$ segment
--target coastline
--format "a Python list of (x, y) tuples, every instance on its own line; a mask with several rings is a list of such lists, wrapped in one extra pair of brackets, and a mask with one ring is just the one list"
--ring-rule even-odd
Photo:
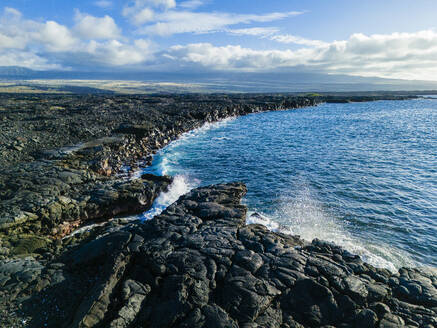
[[(159, 96), (158, 108), (147, 112), (149, 117), (138, 114), (141, 110), (137, 106), (138, 121), (111, 126), (104, 135), (95, 134), (74, 150), (41, 151), (31, 163), (18, 162), (2, 170), (3, 186), (7, 187), (19, 180), (21, 184), (3, 192), (1, 231), (3, 264), (15, 263), (9, 276), (2, 277), (2, 286), (7, 286), (14, 280), (14, 301), (21, 303), (31, 300), (37, 304), (42, 295), (56, 303), (59, 285), (72, 284), (81, 293), (82, 301), (70, 301), (78, 306), (67, 314), (51, 313), (45, 320), (61, 321), (67, 318), (72, 326), (92, 327), (98, 324), (113, 322), (114, 327), (127, 327), (134, 323), (120, 313), (135, 308), (134, 317), (144, 310), (141, 305), (151, 292), (158, 287), (125, 276), (148, 251), (144, 241), (152, 238), (143, 231), (149, 229), (135, 223), (113, 221), (95, 230), (60, 242), (60, 238), (87, 222), (102, 221), (115, 216), (138, 214), (150, 208), (154, 199), (171, 184), (171, 178), (145, 175), (140, 179), (120, 180), (117, 175), (125, 165), (134, 165), (139, 161), (150, 163), (150, 155), (181, 135), (208, 122), (213, 122), (231, 116), (237, 116), (269, 110), (280, 110), (315, 105), (329, 99), (300, 97), (259, 95), (255, 96), (214, 96), (210, 99), (204, 95), (174, 98)], [(432, 325), (433, 310), (426, 311), (429, 306), (435, 307), (435, 276), (417, 270), (407, 270), (394, 278), (407, 280), (407, 287), (399, 283), (388, 284), (393, 275), (362, 264), (367, 268), (361, 274), (347, 269), (339, 277), (371, 275), (371, 282), (388, 291), (378, 301), (409, 302), (425, 309), (423, 322)], [(361, 316), (376, 322), (405, 320), (391, 304), (385, 304), (390, 310), (381, 314), (370, 306), (369, 289), (365, 279), (357, 278), (362, 282), (354, 281), (366, 296), (354, 301), (356, 313), (345, 321), (350, 323)], [(328, 262), (337, 261), (344, 265), (335, 254), (346, 252), (335, 247), (316, 241), (314, 245), (306, 245), (292, 237), (286, 237), (293, 239), (293, 246), (304, 246), (311, 260), (320, 257), (313, 252), (331, 256)], [(103, 238), (109, 238), (110, 245), (118, 245), (112, 253), (102, 249), (96, 251), (100, 260), (87, 258), (86, 250)], [(220, 317), (226, 315), (239, 324), (245, 322), (238, 319), (238, 311), (223, 308), (203, 310), (210, 303), (206, 302), (201, 305), (202, 315), (207, 318), (210, 312)], [(326, 275), (319, 273), (328, 264), (324, 263), (300, 272), (289, 288), (293, 287), (300, 274), (306, 274), (305, 278), (324, 286), (319, 280)], [(127, 297), (125, 305), (118, 299), (114, 305), (113, 293), (122, 293), (126, 288), (137, 291), (134, 304)], [(239, 200), (244, 186), (238, 185), (236, 194), (228, 195), (226, 189), (218, 192), (240, 209)], [(324, 319), (324, 311), (319, 305), (320, 321), (307, 322), (305, 318), (293, 318), (296, 323), (314, 326), (331, 323)], [(347, 293), (335, 284), (337, 274), (328, 274), (328, 289), (334, 289), (333, 295)], [(252, 238), (276, 238), (281, 235), (260, 229)], [(260, 295), (262, 300), (257, 311), (265, 313), (274, 310), (261, 304), (271, 297), (275, 299), (277, 295)], [(73, 283), (94, 277), (98, 284), (78, 286)], [(107, 310), (116, 307), (121, 315), (115, 319)], [(426, 293), (414, 294), (414, 283), (419, 284)], [(413, 307), (404, 316), (415, 322)], [(167, 236), (163, 229), (158, 229), (165, 239), (173, 242), (174, 236)], [(351, 96), (328, 101), (347, 102), (353, 100)], [(163, 275), (161, 267), (151, 274), (156, 278)], [(153, 104), (153, 97), (137, 97), (147, 100), (143, 105)], [(24, 268), (28, 275), (22, 282), (19, 276)], [(79, 272), (79, 266), (85, 266), (89, 276)], [(211, 211), (217, 210), (216, 204), (227, 207), (218, 201), (213, 203)], [(28, 199), (32, 200), (33, 213), (28, 210)], [(11, 295), (9, 290), (4, 290), (2, 300)], [(96, 265), (107, 269), (95, 274)], [(24, 143), (11, 146), (24, 149), (28, 146)], [(189, 212), (201, 219), (206, 219), (200, 213)], [(254, 322), (260, 317), (259, 312), (250, 319)], [(113, 101), (117, 96), (99, 98)], [(1, 317), (10, 309), (1, 308)], [(150, 114), (154, 115), (155, 123), (150, 123)], [(135, 247), (131, 245), (136, 237), (139, 241)], [(73, 305), (64, 303), (64, 311)], [(103, 311), (96, 305), (105, 303)], [(185, 208), (182, 216), (193, 209)], [(381, 99), (357, 98), (364, 101)], [(232, 265), (226, 268), (227, 275), (231, 271)], [(37, 196), (48, 189), (43, 198)], [(57, 273), (59, 280), (50, 278)], [(207, 192), (214, 191), (216, 187), (210, 187)], [(192, 202), (200, 201), (192, 195)], [(336, 306), (341, 307), (334, 296)], [(152, 267), (163, 264), (151, 263)], [(97, 103), (96, 109), (104, 107)], [(198, 108), (189, 108), (196, 103)], [(257, 251), (249, 247), (246, 251)], [(102, 284), (107, 287), (99, 291)], [(136, 106), (126, 106), (130, 110)], [(47, 292), (53, 289), (53, 295)], [(263, 277), (270, 284), (269, 278)]]

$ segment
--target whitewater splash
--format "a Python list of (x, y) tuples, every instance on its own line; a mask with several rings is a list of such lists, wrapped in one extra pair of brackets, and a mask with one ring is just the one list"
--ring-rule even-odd
[[(346, 142), (332, 137), (332, 127), (337, 131), (337, 125), (345, 120), (341, 111), (337, 115), (342, 119), (333, 124), (329, 119), (325, 130), (314, 129), (312, 121), (320, 119), (319, 107), (312, 117), (311, 109), (306, 109), (304, 113), (277, 112), (243, 117), (230, 124), (233, 118), (217, 123), (209, 123), (198, 129), (186, 133), (159, 152), (146, 172), (161, 175), (167, 174), (177, 177), (167, 194), (160, 196), (155, 203), (154, 208), (142, 217), (146, 219), (152, 218), (183, 194), (198, 186), (234, 181), (244, 181), (249, 189), (244, 201), (250, 212), (246, 222), (263, 224), (270, 230), (299, 236), (306, 241), (311, 241), (315, 238), (332, 242), (360, 256), (367, 262), (377, 267), (383, 267), (393, 271), (400, 267), (417, 265), (417, 258), (406, 247), (402, 248), (406, 243), (396, 237), (405, 221), (401, 221), (390, 211), (397, 203), (391, 198), (387, 199), (380, 193), (388, 188), (383, 184), (391, 181), (385, 172), (381, 180), (381, 172), (377, 171), (368, 163), (369, 158), (354, 150), (365, 145), (354, 137)], [(370, 135), (369, 145), (376, 141)], [(350, 135), (355, 136), (356, 130), (351, 130)], [(364, 111), (367, 116), (370, 110), (366, 107)], [(326, 151), (327, 146), (335, 151)], [(372, 185), (366, 184), (371, 179)], [(392, 188), (398, 188), (396, 183)]]
[(161, 214), (163, 210), (173, 203), (178, 200), (179, 197), (187, 193), (194, 188), (198, 186), (198, 184), (195, 180), (189, 181), (187, 177), (182, 175), (176, 175), (172, 183), (169, 187), (167, 192), (161, 193), (154, 202), (152, 208), (148, 211), (142, 214), (140, 217), (141, 220), (147, 220), (151, 219), (155, 216)]
[(385, 268), (393, 272), (397, 272), (397, 268), (404, 266), (410, 266), (417, 265), (405, 254), (387, 245), (377, 244), (373, 244), (368, 241), (364, 243), (351, 235), (345, 228), (346, 222), (334, 217), (334, 215), (325, 210), (310, 187), (301, 181), (298, 194), (281, 196), (280, 205), (272, 215), (267, 215), (263, 213), (248, 211), (247, 224), (262, 224), (272, 231), (292, 235), (296, 235), (303, 239), (310, 242), (314, 239), (317, 239), (334, 243), (361, 257), (366, 262), (378, 268)]
[[(158, 175), (172, 175), (173, 173), (171, 167), (177, 164), (178, 157), (180, 156), (180, 153), (172, 151), (175, 147), (185, 142), (189, 142), (191, 138), (195, 138), (201, 134), (203, 134), (212, 129), (221, 127), (234, 120), (236, 117), (230, 117), (214, 123), (208, 122), (198, 128), (183, 134), (179, 138), (168, 145), (163, 149), (159, 151), (157, 155), (158, 159), (152, 166), (143, 170), (144, 173), (150, 173)], [(176, 201), (181, 196), (200, 185), (201, 181), (197, 179), (191, 178), (185, 174), (175, 174), (172, 184), (169, 187), (167, 192), (162, 192), (154, 202), (152, 208), (148, 211), (142, 214), (139, 218), (142, 220), (147, 220), (151, 219), (155, 216), (161, 214), (163, 210)]]

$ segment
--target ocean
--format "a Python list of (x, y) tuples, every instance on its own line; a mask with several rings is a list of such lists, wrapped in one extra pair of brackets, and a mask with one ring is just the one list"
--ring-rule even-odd
[(184, 193), (197, 186), (236, 181), (244, 181), (249, 189), (244, 201), (249, 210), (247, 223), (262, 223), (272, 230), (297, 235), (308, 241), (317, 238), (333, 242), (359, 255), (366, 261), (378, 267), (384, 267), (394, 271), (403, 266), (437, 266), (437, 99), (417, 99), (404, 101), (383, 101), (342, 104), (327, 104), (294, 110), (259, 113), (212, 123), (185, 134), (155, 155), (152, 166), (143, 170), (150, 173), (173, 175), (175, 180), (169, 191), (158, 198), (151, 210), (142, 215), (142, 219), (150, 219)]

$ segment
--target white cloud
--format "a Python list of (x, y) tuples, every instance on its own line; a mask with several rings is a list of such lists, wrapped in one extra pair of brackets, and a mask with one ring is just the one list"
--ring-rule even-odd
[(32, 69), (37, 70), (49, 70), (62, 69), (62, 66), (58, 64), (50, 63), (47, 59), (30, 52), (26, 51), (9, 50), (6, 52), (0, 52), (0, 60), (1, 66), (18, 66)]
[(153, 21), (154, 17), (154, 12), (152, 9), (148, 8), (145, 8), (136, 13), (132, 16), (134, 24), (137, 25), (141, 25), (147, 22), (152, 21)]
[(0, 48), (7, 48), (24, 49), (27, 45), (29, 41), (33, 36), (34, 31), (38, 31), (43, 24), (27, 20), (22, 19), (22, 15), (17, 9), (5, 7), (3, 12), (0, 16), (0, 36), (1, 34)]
[(77, 44), (78, 40), (74, 38), (74, 37), (67, 27), (61, 25), (54, 21), (47, 21), (42, 27), (36, 37), (49, 51), (56, 52), (66, 51), (70, 50)]
[(155, 16), (156, 24), (146, 26), (139, 31), (145, 34), (155, 34), (163, 36), (181, 33), (187, 33), (191, 32), (198, 33), (205, 33), (213, 31), (222, 30), (232, 25), (241, 24), (247, 24), (255, 22), (269, 22), (286, 18), (292, 16), (300, 15), (302, 13), (300, 12), (270, 13), (262, 15), (251, 15), (235, 14), (216, 12), (211, 13), (207, 12), (175, 11), (166, 11)]
[(274, 27), (252, 27), (254, 28), (232, 29), (227, 29), (226, 32), (230, 34), (237, 35), (243, 35), (256, 36), (262, 38), (266, 38), (273, 41), (286, 44), (294, 44), (307, 46), (314, 47), (320, 47), (328, 44), (322, 41), (308, 39), (293, 35), (287, 34), (278, 34), (279, 29)]
[(25, 43), (24, 43), (18, 38), (14, 38), (4, 34), (0, 33), (0, 49), (10, 48), (15, 49), (22, 49), (25, 47)]
[(133, 44), (127, 44), (114, 40), (102, 43), (91, 41), (86, 48), (86, 55), (88, 55), (90, 61), (110, 66), (133, 66), (143, 62), (151, 58), (150, 46), (150, 42), (146, 40), (141, 39), (135, 40)]
[(328, 44), (326, 43), (318, 40), (314, 40), (303, 38), (301, 37), (288, 34), (283, 35), (279, 34), (280, 35), (271, 35), (269, 38), (274, 41), (287, 44), (295, 44), (314, 47), (320, 47)]
[(199, 0), (187, 0), (189, 1), (185, 1), (179, 4), (180, 7), (187, 9), (194, 9), (199, 7), (203, 5), (205, 1)]
[(22, 16), (21, 12), (17, 10), (14, 8), (9, 7), (5, 7), (4, 9), (3, 16), (9, 19), (20, 19)]
[(154, 7), (159, 8), (168, 9), (176, 7), (176, 1), (174, 0), (134, 0), (131, 4), (125, 7), (126, 8), (134, 8), (138, 9), (139, 8), (150, 7)]
[(162, 7), (167, 8), (167, 9), (176, 7), (176, 1), (174, 0), (142, 0), (143, 3), (152, 5), (156, 7)]
[[(120, 33), (112, 18), (108, 16), (100, 18), (76, 12), (76, 26), (71, 30), (67, 27), (54, 21), (48, 21), (43, 23), (23, 19), (21, 14), (13, 8), (7, 8), (0, 17), (0, 59), (1, 65), (13, 66), (21, 66), (36, 69), (56, 69), (79, 65), (90, 64), (109, 67), (114, 66), (125, 66), (136, 65), (152, 58), (151, 42), (143, 39), (128, 41), (115, 40), (114, 38), (119, 37)], [(112, 39), (107, 41), (98, 40)]]
[(256, 70), (271, 70), (279, 67), (290, 66), (296, 66), (303, 63), (303, 58), (299, 53), (288, 50), (283, 51), (277, 50), (255, 50), (232, 45), (217, 47), (209, 43), (198, 43), (196, 44), (190, 44), (186, 46), (175, 46), (171, 48), (169, 52), (171, 56), (185, 62), (198, 64), (212, 69), (225, 70), (258, 71)]
[(354, 34), (348, 40), (317, 44), (313, 47), (303, 48), (296, 50), (255, 50), (238, 46), (227, 46), (217, 47), (208, 43), (201, 43), (175, 46), (169, 49), (168, 57), (181, 61), (217, 70), (262, 71), (296, 67), (305, 67), (333, 73), (392, 78), (437, 80), (437, 33), (431, 30), (414, 33), (396, 33), (384, 35), (374, 35)]
[(105, 0), (101, 0), (99, 1), (95, 1), (94, 4), (96, 6), (104, 9), (111, 8), (113, 5), (112, 1)]
[(120, 36), (121, 32), (112, 17), (106, 15), (103, 17), (95, 17), (88, 14), (83, 14), (77, 11), (75, 17), (76, 24), (74, 28), (75, 32), (83, 39), (115, 39)]
[(267, 37), (277, 33), (279, 29), (275, 27), (255, 27), (251, 28), (233, 29), (229, 29), (225, 30), (230, 34), (237, 35), (242, 36), (240, 35), (245, 35), (263, 37)]
[(78, 41), (73, 35), (68, 28), (54, 21), (49, 21), (42, 23), (35, 21), (23, 19), (21, 13), (15, 9), (11, 8), (5, 8), (0, 18), (0, 34), (1, 44), (0, 48), (21, 49), (25, 49), (31, 46), (40, 50), (44, 49), (51, 52), (57, 52), (71, 49)]
[(139, 25), (149, 21), (153, 18), (153, 12), (151, 6), (159, 9), (166, 10), (176, 7), (176, 3), (175, 0), (134, 0), (133, 2), (123, 8), (122, 14), (123, 16), (131, 18), (134, 25)]
[(142, 27), (141, 32), (163, 35), (186, 32), (205, 33), (220, 31), (240, 36), (250, 35), (287, 44), (294, 44), (300, 46), (285, 50), (269, 49), (252, 49), (238, 45), (217, 46), (207, 43), (182, 44), (157, 51), (153, 43), (146, 39), (130, 39), (123, 35), (113, 19), (109, 16), (97, 17), (76, 12), (76, 25), (71, 28), (54, 21), (40, 21), (25, 19), (19, 11), (13, 8), (4, 8), (0, 16), (0, 65), (13, 65), (37, 69), (76, 67), (84, 68), (87, 64), (93, 67), (129, 67), (143, 69), (150, 65), (162, 67), (169, 64), (172, 69), (176, 67), (202, 67), (208, 70), (239, 71), (273, 71), (296, 67), (330, 73), (410, 79), (437, 80), (437, 32), (433, 30), (420, 31), (415, 33), (401, 33), (366, 35), (362, 34), (353, 34), (346, 40), (327, 42), (307, 39), (289, 34), (279, 34), (278, 28), (265, 26), (260, 27), (232, 28), (234, 25), (273, 21), (300, 13), (273, 13), (262, 15), (245, 15), (214, 12), (210, 13), (172, 10), (170, 2), (150, 1), (137, 1), (142, 7), (137, 13), (137, 24), (152, 23)]
[(168, 9), (176, 7), (176, 1), (174, 0), (135, 0), (129, 5), (125, 6), (125, 10), (130, 8), (133, 9), (137, 9), (147, 7), (154, 7), (159, 8)]

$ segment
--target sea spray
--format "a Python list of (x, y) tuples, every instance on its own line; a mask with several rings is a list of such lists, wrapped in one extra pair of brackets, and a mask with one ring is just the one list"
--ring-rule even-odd
[(414, 264), (405, 252), (396, 251), (386, 244), (382, 243), (378, 244), (374, 244), (370, 241), (363, 242), (352, 235), (347, 229), (348, 221), (341, 218), (335, 217), (334, 213), (330, 213), (323, 205), (308, 184), (303, 183), (294, 189), (298, 191), (292, 195), (281, 196), (281, 204), (274, 214), (277, 221), (281, 222), (281, 227), (280, 231), (287, 234), (298, 235), (304, 240), (311, 241), (316, 238), (322, 240), (335, 243), (343, 247), (353, 253), (359, 255), (367, 262), (377, 267), (386, 268), (396, 273), (398, 267), (405, 266), (410, 266)]
[[(235, 117), (230, 117), (220, 121), (212, 123), (208, 122), (198, 128), (183, 134), (180, 138), (174, 141), (158, 153), (153, 165), (143, 170), (144, 173), (151, 173), (159, 175), (172, 175), (172, 167), (178, 165), (178, 159), (181, 154), (170, 150), (184, 142), (189, 142), (189, 138), (195, 138), (201, 134), (205, 133), (209, 130), (216, 128), (221, 127), (235, 119)], [(163, 210), (177, 200), (181, 196), (200, 185), (201, 181), (199, 179), (191, 178), (186, 174), (176, 174), (172, 183), (169, 187), (167, 192), (161, 193), (154, 202), (152, 208), (146, 212), (142, 214), (139, 218), (143, 220), (151, 219), (155, 216), (160, 214)]]
[(164, 209), (173, 203), (178, 200), (179, 197), (187, 193), (191, 190), (200, 184), (195, 180), (189, 180), (186, 176), (182, 175), (176, 175), (172, 183), (169, 187), (167, 192), (161, 193), (154, 202), (152, 208), (140, 216), (140, 219), (145, 220), (151, 219), (155, 216), (161, 214)]
[(248, 191), (244, 201), (252, 215), (248, 217), (248, 223), (260, 223), (275, 231), (299, 235), (307, 241), (317, 238), (338, 244), (376, 266), (394, 270), (402, 266), (435, 265), (437, 212), (433, 206), (437, 201), (435, 189), (436, 135), (434, 124), (437, 119), (437, 102), (429, 100), (343, 104), (327, 104), (312, 108), (250, 115), (220, 124), (190, 132), (158, 153), (151, 167), (157, 174), (184, 175), (188, 184), (197, 179), (197, 184), (206, 185), (240, 180), (247, 185)]

